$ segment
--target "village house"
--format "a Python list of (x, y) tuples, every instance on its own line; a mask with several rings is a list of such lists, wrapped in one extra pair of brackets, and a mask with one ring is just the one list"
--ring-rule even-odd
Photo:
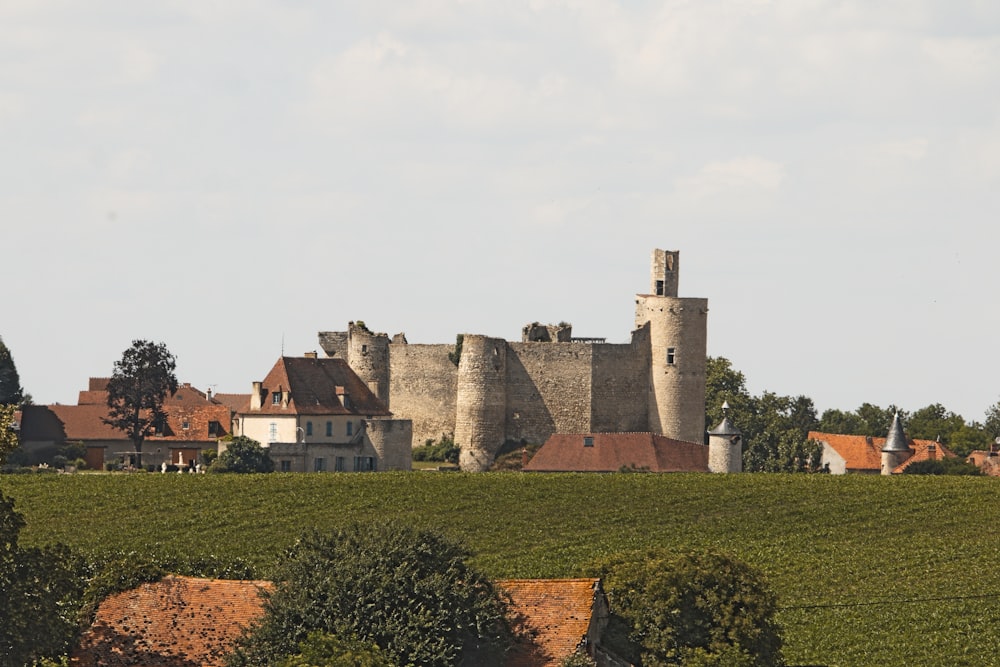
[(301, 357), (281, 357), (262, 381), (253, 383), (250, 395), (235, 416), (236, 434), (254, 439), (266, 447), (277, 471), (292, 472), (410, 470), (412, 462), (412, 421), (393, 419), (392, 414), (343, 359), (320, 358), (314, 353)]
[[(85, 462), (90, 469), (103, 469), (106, 462), (133, 465), (137, 462), (137, 455), (131, 442), (122, 431), (116, 430), (102, 420), (108, 417), (107, 396), (108, 378), (91, 378), (87, 389), (80, 391), (77, 405), (28, 405), (23, 407), (20, 425), (21, 448), (28, 459), (45, 460), (70, 444), (82, 444), (86, 449)], [(196, 465), (204, 449), (216, 450), (218, 439), (231, 433), (231, 412), (229, 407), (184, 382), (175, 394), (166, 398), (163, 407), (167, 419), (145, 440), (142, 452), (142, 464), (159, 468), (163, 463), (178, 464), (185, 467)]]
[(909, 439), (905, 436), (901, 421), (896, 413), (886, 438), (858, 435), (841, 435), (813, 431), (808, 433), (808, 439), (818, 441), (822, 446), (821, 465), (832, 474), (846, 474), (850, 473), (891, 475), (901, 473), (909, 466), (918, 461), (952, 458), (957, 456), (938, 441)]
[[(169, 576), (158, 582), (142, 584), (136, 588), (109, 596), (100, 603), (91, 626), (86, 630), (71, 657), (71, 664), (80, 667), (114, 667), (140, 664), (152, 667), (175, 667), (179, 665), (222, 667), (226, 654), (242, 631), (263, 614), (263, 593), (274, 589), (269, 581), (241, 581)], [(601, 667), (623, 667), (627, 664), (602, 646), (601, 637), (609, 617), (608, 604), (598, 578), (552, 580), (505, 580), (496, 582), (511, 598), (511, 623), (519, 638), (505, 660), (505, 667), (556, 667), (567, 657), (580, 650), (592, 655)]]

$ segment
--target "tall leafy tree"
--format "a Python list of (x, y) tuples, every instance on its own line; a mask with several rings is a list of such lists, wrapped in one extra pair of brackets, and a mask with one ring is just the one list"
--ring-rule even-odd
[(767, 391), (758, 396), (751, 395), (747, 388), (745, 375), (734, 368), (728, 359), (721, 357), (707, 359), (706, 386), (706, 427), (710, 429), (721, 421), (723, 414), (723, 403), (729, 405), (726, 414), (742, 432), (744, 437), (744, 469), (748, 471), (778, 471), (793, 472), (817, 470), (820, 461), (821, 447), (808, 439), (808, 432), (817, 428), (818, 422), (815, 407), (811, 399), (805, 396), (783, 396)]
[(131, 346), (124, 351), (121, 360), (115, 362), (114, 371), (108, 385), (108, 399), (109, 415), (104, 422), (121, 431), (130, 439), (137, 454), (137, 463), (141, 465), (141, 454), (144, 441), (159, 423), (163, 423), (166, 419), (163, 404), (167, 396), (176, 393), (178, 384), (175, 374), (176, 360), (163, 343), (155, 343), (144, 340), (134, 340)]
[(317, 631), (378, 646), (392, 664), (434, 667), (497, 665), (511, 639), (506, 617), (507, 605), (491, 581), (465, 562), (469, 555), (464, 548), (431, 531), (418, 530), (398, 523), (355, 524), (328, 534), (308, 532), (279, 560), (275, 590), (267, 599), (263, 618), (239, 643), (227, 663), (231, 665), (275, 665), (300, 652), (299, 644)]
[(21, 403), (24, 397), (17, 370), (10, 352), (0, 337), (0, 404), (7, 405), (16, 405)]

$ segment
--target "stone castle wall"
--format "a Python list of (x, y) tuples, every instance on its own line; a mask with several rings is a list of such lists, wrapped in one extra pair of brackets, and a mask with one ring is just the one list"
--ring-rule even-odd
[(455, 422), (455, 440), (460, 446), (460, 465), (462, 470), (475, 472), (487, 470), (505, 439), (507, 342), (501, 339), (478, 335), (466, 335), (458, 370), (457, 407)]
[(540, 443), (554, 432), (589, 432), (592, 385), (593, 345), (582, 343), (536, 343), (508, 343), (510, 351), (507, 367), (507, 422), (504, 439)]
[(647, 403), (650, 361), (648, 327), (634, 331), (632, 343), (624, 345), (593, 344), (592, 386), (590, 432), (644, 432), (649, 430)]
[(456, 426), (455, 421), (457, 408), (458, 368), (447, 356), (455, 350), (454, 345), (442, 344), (426, 345), (422, 344), (394, 343), (389, 346), (390, 363), (389, 408), (396, 416), (402, 416), (413, 421), (413, 446), (423, 445), (428, 439), (437, 440), (444, 434), (454, 435)]

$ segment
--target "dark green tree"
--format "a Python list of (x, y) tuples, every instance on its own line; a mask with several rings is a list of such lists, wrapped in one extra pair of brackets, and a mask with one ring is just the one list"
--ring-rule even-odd
[(725, 415), (743, 432), (744, 448), (744, 471), (805, 472), (818, 470), (822, 450), (820, 445), (809, 440), (808, 433), (819, 425), (814, 404), (810, 398), (804, 396), (788, 397), (765, 391), (759, 396), (752, 396), (746, 388), (746, 379), (743, 373), (733, 368), (730, 360), (720, 357), (707, 359), (706, 384), (706, 429), (711, 429), (723, 419), (723, 403), (729, 405)]
[(983, 424), (983, 429), (988, 438), (992, 441), (1000, 437), (1000, 401), (987, 408), (985, 415), (985, 420)]
[(422, 666), (496, 665), (511, 640), (506, 618), (507, 604), (490, 580), (467, 564), (468, 551), (432, 531), (420, 530), (397, 523), (352, 525), (327, 534), (308, 532), (283, 554), (278, 564), (275, 589), (266, 600), (264, 617), (239, 641), (229, 660), (230, 665), (274, 665), (299, 652), (298, 645), (314, 630), (377, 645), (394, 664)]
[(245, 436), (237, 436), (229, 442), (225, 451), (220, 454), (212, 464), (208, 471), (215, 473), (268, 473), (274, 471), (274, 464), (266, 449), (257, 441)]
[(639, 648), (639, 658), (644, 667), (667, 665), (748, 665), (770, 667), (783, 664), (781, 628), (775, 620), (777, 601), (761, 572), (730, 556), (710, 551), (688, 553), (674, 558), (656, 552), (621, 558), (598, 567), (605, 578), (613, 611), (627, 622), (632, 639)]
[(949, 445), (952, 439), (952, 434), (961, 429), (965, 424), (963, 417), (948, 410), (940, 403), (934, 403), (911, 413), (905, 423), (907, 435), (911, 438), (927, 440), (940, 440), (945, 446)]
[(24, 397), (23, 390), (20, 384), (19, 375), (9, 350), (0, 337), (0, 405), (20, 405)]
[(109, 415), (104, 421), (114, 428), (121, 431), (129, 438), (137, 455), (137, 464), (141, 466), (141, 454), (144, 441), (153, 431), (156, 425), (166, 420), (163, 404), (167, 396), (176, 393), (178, 384), (175, 374), (176, 360), (163, 343), (154, 343), (144, 340), (134, 340), (131, 346), (124, 351), (121, 360), (115, 362), (113, 374), (107, 386)]
[(16, 406), (0, 404), (0, 464), (4, 463), (8, 454), (19, 448), (19, 440), (18, 433), (14, 426)]
[(298, 648), (299, 652), (281, 662), (279, 667), (395, 667), (376, 644), (368, 644), (355, 640), (345, 640), (330, 634), (316, 631), (310, 633)]
[(19, 532), (25, 525), (22, 516), (15, 511), (13, 501), (0, 493), (0, 667), (20, 667), (44, 658), (55, 658), (67, 652), (76, 635), (78, 612), (83, 589), (83, 561), (62, 546), (39, 548), (21, 548), (18, 543)]

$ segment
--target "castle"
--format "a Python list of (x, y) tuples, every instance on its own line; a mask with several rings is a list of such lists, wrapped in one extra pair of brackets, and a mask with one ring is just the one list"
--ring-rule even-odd
[(690, 442), (705, 442), (705, 415), (707, 299), (678, 297), (679, 252), (656, 249), (652, 255), (650, 293), (635, 295), (635, 327), (627, 344), (610, 344), (601, 339), (573, 339), (571, 325), (525, 325), (520, 343), (478, 334), (461, 334), (455, 344), (409, 344), (403, 334), (372, 333), (363, 323), (349, 323), (347, 332), (319, 332), (319, 344), (328, 356), (343, 358), (396, 417), (412, 420), (414, 443), (452, 433), (461, 450), (460, 468), (477, 472), (488, 468), (502, 445), (507, 441), (540, 443), (555, 433), (651, 432)]

